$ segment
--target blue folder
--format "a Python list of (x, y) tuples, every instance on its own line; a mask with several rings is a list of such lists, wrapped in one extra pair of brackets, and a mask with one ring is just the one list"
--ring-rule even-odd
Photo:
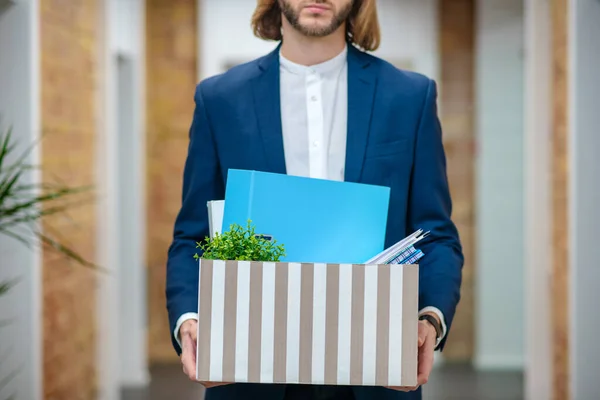
[(389, 187), (326, 180), (255, 171), (232, 169), (228, 171), (222, 227), (222, 232), (227, 231), (233, 223), (245, 227), (249, 219), (256, 228), (256, 233), (273, 236), (274, 240), (285, 245), (286, 255), (281, 261), (295, 262), (344, 263), (363, 263), (384, 249), (384, 243), (389, 203), (390, 191)]

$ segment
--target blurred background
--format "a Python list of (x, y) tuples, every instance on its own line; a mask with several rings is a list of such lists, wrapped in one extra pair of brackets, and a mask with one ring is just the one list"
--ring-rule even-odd
[[(180, 201), (182, 171), (187, 149), (195, 85), (201, 80), (271, 51), (277, 45), (253, 37), (249, 20), (257, 2), (247, 0), (0, 0), (0, 277), (0, 399), (28, 400), (202, 398), (199, 386), (186, 381), (170, 341), (164, 294), (166, 255)], [(401, 68), (417, 71), (436, 80), (454, 208), (453, 218), (459, 229), (466, 257), (461, 301), (445, 351), (437, 356), (434, 374), (424, 389), (425, 399), (598, 399), (600, 362), (598, 296), (600, 249), (594, 242), (599, 237), (600, 161), (595, 152), (600, 150), (600, 44), (600, 2), (596, 0), (378, 0), (383, 46), (374, 53)]]

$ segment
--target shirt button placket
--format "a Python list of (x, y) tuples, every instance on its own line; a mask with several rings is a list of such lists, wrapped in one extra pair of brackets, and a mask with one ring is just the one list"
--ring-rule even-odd
[(306, 78), (306, 86), (308, 100), (307, 104), (308, 132), (308, 138), (311, 145), (309, 149), (309, 163), (310, 177), (322, 178), (323, 170), (322, 150), (320, 145), (322, 141), (323, 129), (323, 113), (321, 105), (319, 101), (321, 93), (321, 83), (318, 75), (314, 71), (310, 71)]

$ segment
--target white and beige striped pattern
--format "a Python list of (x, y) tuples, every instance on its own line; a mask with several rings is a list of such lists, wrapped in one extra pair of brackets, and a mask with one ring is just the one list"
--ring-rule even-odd
[(197, 377), (199, 381), (228, 382), (326, 384), (332, 385), (411, 386), (416, 385), (417, 369), (418, 267), (414, 265), (376, 265), (269, 263), (234, 261), (215, 261), (201, 259), (200, 264), (198, 341), (197, 348)]

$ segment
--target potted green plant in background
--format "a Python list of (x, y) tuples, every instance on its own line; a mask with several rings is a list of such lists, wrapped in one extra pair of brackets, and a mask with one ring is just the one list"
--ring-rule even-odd
[[(55, 215), (77, 206), (90, 202), (90, 196), (80, 197), (90, 191), (91, 187), (72, 187), (62, 184), (31, 182), (26, 178), (30, 172), (38, 167), (27, 162), (32, 146), (24, 152), (19, 151), (11, 129), (4, 131), (0, 130), (0, 234), (14, 239), (19, 243), (29, 248), (37, 246), (43, 246), (59, 253), (74, 261), (79, 265), (96, 270), (101, 270), (98, 266), (86, 259), (73, 249), (62, 243), (50, 234), (41, 230), (39, 224), (45, 216)], [(14, 285), (18, 284), (18, 280), (0, 281), (0, 301)], [(8, 376), (0, 378), (0, 393), (19, 372), (15, 370)], [(0, 317), (0, 329), (10, 323)], [(19, 268), (19, 265), (11, 265), (10, 268)]]
[(223, 234), (216, 233), (214, 238), (206, 237), (203, 242), (197, 242), (197, 248), (201, 248), (203, 251), (202, 255), (194, 254), (196, 259), (201, 258), (215, 260), (256, 261), (267, 262), (276, 262), (285, 256), (285, 246), (282, 244), (277, 244), (277, 241), (266, 236), (255, 232), (255, 227), (249, 219), (245, 228), (237, 224), (232, 224), (229, 230), (222, 233)]
[[(56, 239), (44, 232), (37, 226), (43, 217), (61, 213), (71, 208), (90, 202), (90, 197), (80, 197), (81, 194), (90, 192), (91, 187), (72, 187), (58, 183), (26, 183), (25, 178), (27, 173), (39, 167), (26, 162), (31, 148), (20, 155), (15, 154), (17, 150), (17, 143), (13, 140), (11, 128), (5, 132), (0, 132), (0, 235), (11, 237), (27, 247), (39, 245), (45, 245), (83, 266), (98, 269), (99, 267)], [(4, 282), (4, 291), (7, 290)]]

